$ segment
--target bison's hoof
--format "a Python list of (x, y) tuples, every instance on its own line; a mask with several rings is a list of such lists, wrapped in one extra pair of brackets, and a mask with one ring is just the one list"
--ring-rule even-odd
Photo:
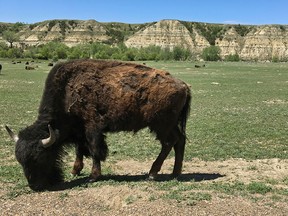
[(77, 163), (75, 162), (74, 166), (71, 172), (72, 175), (75, 176), (79, 176), (84, 166), (84, 165), (83, 161), (82, 163)]
[(157, 174), (149, 174), (148, 179), (149, 181), (153, 181), (156, 180)]
[(71, 176), (73, 177), (81, 175), (79, 174), (81, 173), (74, 170), (71, 171)]
[(96, 182), (99, 178), (95, 178), (97, 179), (89, 177), (87, 181), (90, 183)]
[(90, 178), (89, 177), (88, 182), (91, 183), (96, 182), (98, 180)]
[(181, 174), (181, 172), (174, 172), (171, 174), (172, 178), (177, 179)]
[(88, 179), (88, 182), (91, 183), (98, 181), (101, 175), (96, 175), (98, 176), (94, 175), (90, 175)]

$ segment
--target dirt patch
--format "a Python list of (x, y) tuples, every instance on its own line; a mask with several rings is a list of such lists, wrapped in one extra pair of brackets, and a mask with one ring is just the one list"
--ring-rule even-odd
[[(151, 182), (148, 184), (142, 183), (138, 184), (137, 181), (145, 182), (144, 178), (147, 171), (152, 163), (152, 161), (139, 162), (132, 160), (108, 164), (113, 171), (111, 178), (126, 181), (131, 183), (105, 184), (86, 188), (82, 187), (76, 187), (64, 190), (48, 192), (23, 194), (13, 199), (6, 197), (7, 190), (3, 189), (8, 185), (1, 185), (1, 198), (0, 203), (1, 215), (164, 215), (258, 215), (288, 215), (288, 208), (287, 199), (277, 201), (263, 195), (258, 199), (252, 199), (248, 197), (235, 195), (229, 195), (218, 192), (211, 192), (211, 199), (205, 200), (200, 200), (190, 205), (184, 202), (180, 202), (175, 199), (166, 199), (161, 197), (162, 191), (149, 186), (155, 184)], [(288, 171), (288, 160), (273, 159), (257, 160), (249, 161), (241, 159), (233, 159), (222, 161), (204, 161), (196, 159), (184, 163), (183, 176), (179, 179), (188, 183), (193, 181), (202, 184), (226, 183), (238, 181), (247, 184), (254, 182), (273, 182), (273, 187), (280, 188), (287, 190), (287, 185)], [(167, 173), (170, 173), (173, 166), (173, 160), (170, 159), (166, 161), (160, 174), (161, 179), (165, 177)]]

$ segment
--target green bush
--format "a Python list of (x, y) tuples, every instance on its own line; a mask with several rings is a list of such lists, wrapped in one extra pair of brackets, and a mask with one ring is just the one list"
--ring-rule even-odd
[(275, 63), (280, 61), (278, 56), (273, 56), (272, 58), (272, 62), (274, 62)]
[(188, 60), (191, 55), (191, 52), (187, 49), (183, 48), (179, 46), (176, 46), (173, 50), (172, 52), (173, 60), (179, 61)]
[(231, 54), (225, 57), (225, 61), (236, 62), (240, 61), (240, 56), (237, 54)]
[(220, 48), (217, 46), (212, 46), (205, 48), (202, 52), (202, 58), (206, 61), (217, 61), (221, 59), (220, 56)]
[(236, 31), (239, 35), (243, 37), (244, 36), (245, 36), (249, 33), (252, 28), (251, 26), (246, 25), (242, 25), (238, 24), (240, 25), (235, 25), (234, 27)]
[(6, 57), (9, 58), (21, 58), (23, 53), (22, 50), (15, 48), (10, 48), (6, 53)]
[(33, 46), (27, 47), (24, 51), (20, 48), (15, 47), (10, 49), (5, 43), (0, 43), (0, 57), (5, 58), (24, 58), (43, 59), (47, 60), (52, 58), (55, 62), (59, 59), (81, 59), (85, 58), (104, 59), (115, 59), (127, 61), (147, 61), (170, 60), (183, 61), (192, 59), (192, 53), (188, 49), (178, 46), (171, 50), (168, 48), (162, 48), (158, 46), (150, 46), (137, 49), (138, 48), (129, 48), (124, 45), (126, 44), (121, 43), (116, 46), (112, 46), (107, 44), (99, 43), (92, 43), (80, 44), (71, 48), (62, 43), (57, 41), (53, 41), (39, 46)]

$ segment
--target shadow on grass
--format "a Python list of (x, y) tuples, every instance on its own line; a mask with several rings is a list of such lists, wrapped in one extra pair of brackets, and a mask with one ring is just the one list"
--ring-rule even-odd
[[(187, 182), (191, 181), (198, 182), (210, 180), (214, 180), (218, 178), (224, 177), (225, 176), (218, 173), (213, 174), (209, 173), (196, 173), (188, 174), (190, 173), (185, 173), (181, 175), (176, 179), (180, 182)], [(122, 182), (142, 182), (149, 181), (148, 179), (148, 175), (105, 175), (100, 177), (99, 182), (109, 181)], [(50, 188), (50, 191), (59, 191), (64, 190), (71, 189), (75, 187), (88, 187), (89, 184), (91, 184), (88, 177), (81, 177), (71, 181), (63, 183), (53, 187), (54, 188)], [(174, 180), (175, 178), (168, 174), (158, 174), (157, 178), (152, 181), (158, 182), (162, 182)]]

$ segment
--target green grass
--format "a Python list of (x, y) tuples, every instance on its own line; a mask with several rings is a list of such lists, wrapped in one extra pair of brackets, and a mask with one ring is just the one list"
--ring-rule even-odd
[[(193, 97), (191, 114), (187, 127), (187, 132), (189, 140), (186, 150), (186, 159), (190, 160), (194, 157), (209, 160), (227, 159), (232, 157), (237, 158), (253, 159), (268, 158), (281, 158), (283, 159), (288, 157), (287, 151), (288, 129), (287, 125), (288, 109), (287, 89), (288, 85), (288, 64), (234, 63), (208, 63), (205, 68), (194, 68), (194, 63), (180, 62), (148, 62), (147, 65), (168, 70), (177, 77), (184, 80), (192, 86)], [(144, 145), (144, 143), (153, 143), (153, 139), (146, 132), (144, 133), (145, 141), (138, 136), (130, 138), (131, 134), (124, 138), (121, 142), (116, 142), (118, 136), (114, 135), (110, 137), (112, 143), (111, 148), (116, 148), (116, 152), (123, 147), (122, 141), (126, 143), (125, 147), (121, 153), (122, 158), (124, 153), (132, 157), (143, 159), (142, 153), (146, 159), (147, 149), (151, 152), (152, 159), (158, 151), (157, 147)], [(137, 148), (137, 151), (128, 151)]]
[[(193, 99), (191, 113), (187, 126), (188, 142), (186, 150), (186, 160), (195, 157), (208, 160), (215, 160), (236, 157), (249, 159), (264, 158), (288, 158), (287, 150), (288, 130), (287, 124), (288, 108), (287, 88), (288, 84), (288, 65), (279, 63), (275, 64), (247, 63), (208, 63), (205, 68), (194, 68), (194, 63), (184, 62), (147, 62), (149, 66), (166, 69), (179, 78), (184, 80), (192, 86)], [(1, 61), (3, 66), (3, 73), (0, 77), (0, 91), (1, 103), (0, 107), (1, 131), (1, 148), (6, 148), (4, 155), (9, 149), (10, 142), (3, 127), (4, 123), (12, 126), (15, 131), (30, 124), (35, 120), (46, 76), (49, 69), (46, 62), (38, 63), (39, 68), (33, 71), (25, 71), (23, 63), (14, 65), (9, 61)], [(144, 130), (135, 135), (129, 133), (109, 134), (108, 139), (110, 150), (116, 157), (130, 157), (138, 159), (153, 158), (158, 154), (159, 146), (155, 144), (154, 136), (149, 135), (148, 130)]]
[[(148, 66), (164, 69), (191, 85), (193, 97), (191, 112), (187, 127), (188, 140), (184, 159), (188, 161), (195, 157), (205, 160), (222, 160), (230, 158), (260, 159), (265, 158), (273, 158), (288, 159), (288, 100), (287, 96), (288, 82), (288, 64), (280, 63), (225, 63), (221, 62), (207, 63), (205, 68), (195, 68), (193, 62), (147, 62)], [(16, 131), (32, 123), (37, 118), (37, 112), (47, 72), (52, 68), (47, 67), (47, 62), (37, 63), (38, 69), (26, 72), (24, 64), (11, 64), (10, 60), (0, 60), (3, 68), (0, 80), (0, 184), (10, 185), (8, 197), (13, 197), (30, 192), (20, 167), (14, 157), (14, 147), (5, 130), (4, 125), (8, 124)], [(151, 201), (160, 198), (174, 199), (178, 201), (192, 204), (196, 201), (203, 200), (210, 200), (212, 195), (215, 191), (219, 193), (230, 194), (250, 195), (259, 194), (265, 195), (270, 193), (278, 199), (278, 194), (287, 196), (287, 189), (279, 191), (266, 182), (252, 182), (248, 184), (237, 182), (231, 184), (186, 182), (171, 181), (163, 182), (116, 182), (112, 180), (93, 183), (91, 187), (122, 184), (140, 187), (151, 187), (158, 191), (165, 191), (164, 195), (151, 194)], [(142, 161), (146, 159), (155, 159), (159, 152), (160, 146), (152, 135), (145, 129), (136, 134), (128, 133), (107, 134), (107, 140), (110, 151), (109, 161), (132, 159)], [(112, 170), (104, 165), (104, 173), (113, 174)], [(126, 201), (128, 204), (135, 201), (136, 197), (128, 197)], [(67, 177), (71, 167), (65, 166)], [(281, 182), (287, 186), (287, 177)], [(64, 198), (68, 195), (64, 192), (59, 198)], [(251, 171), (258, 168), (250, 167)], [(204, 188), (205, 192), (198, 192)], [(71, 162), (75, 156), (71, 156)]]

